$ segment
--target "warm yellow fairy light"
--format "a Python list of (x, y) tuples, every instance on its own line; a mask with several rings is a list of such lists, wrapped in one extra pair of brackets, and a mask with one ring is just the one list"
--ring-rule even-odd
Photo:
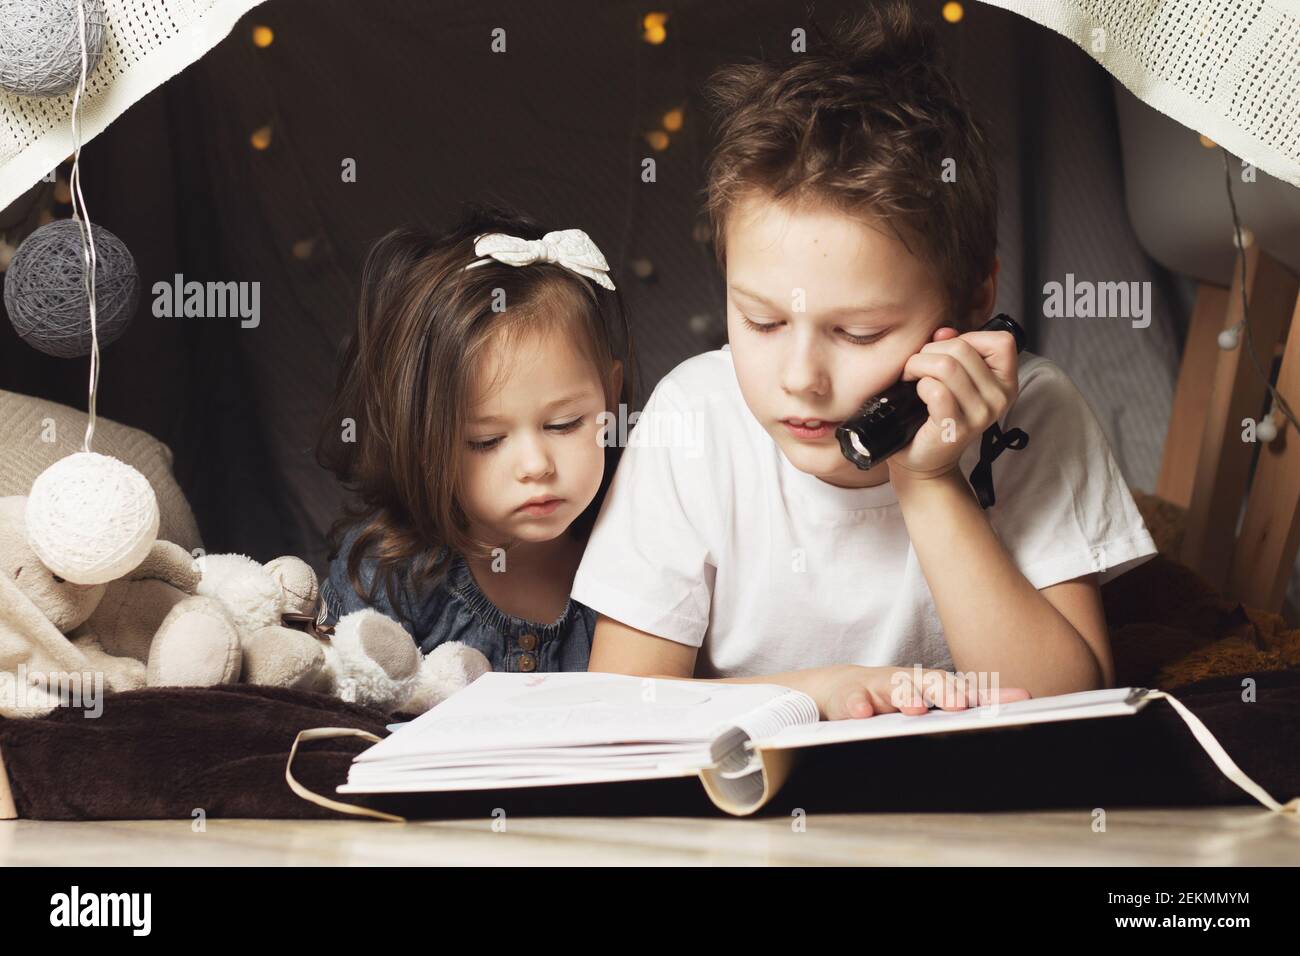
[(957, 23), (964, 17), (964, 10), (960, 2), (946, 2), (942, 8), (942, 15), (945, 20), (950, 23)]
[(665, 25), (669, 15), (661, 12), (652, 12), (645, 15), (643, 19), (643, 39), (648, 43), (655, 45), (662, 44), (666, 38), (666, 29)]
[(272, 136), (272, 129), (269, 124), (260, 128), (253, 133), (250, 138), (251, 145), (258, 150), (264, 150), (268, 148), (271, 142)]
[(260, 48), (265, 48), (270, 46), (274, 40), (274, 35), (273, 31), (270, 27), (263, 25), (258, 25), (253, 28), (252, 34), (252, 38), (254, 45)]
[(646, 133), (645, 137), (652, 148), (656, 151), (663, 151), (669, 146), (669, 137), (666, 132), (659, 130), (654, 130)]
[(677, 132), (683, 127), (683, 110), (679, 108), (671, 110), (664, 115), (662, 122), (664, 129), (670, 132)]

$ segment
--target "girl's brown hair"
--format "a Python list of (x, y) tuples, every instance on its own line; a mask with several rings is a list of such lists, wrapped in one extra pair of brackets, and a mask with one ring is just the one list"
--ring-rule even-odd
[[(500, 204), (469, 203), (454, 227), (438, 235), (419, 225), (392, 230), (371, 246), (364, 264), (356, 332), (348, 342), (333, 398), (323, 418), (316, 450), (318, 463), (333, 472), (355, 499), (327, 533), (332, 561), (350, 527), (359, 529), (347, 557), (347, 575), (356, 593), (372, 604), (381, 580), (391, 606), (405, 616), (409, 610), (398, 602), (404, 574), (416, 588), (440, 579), (456, 554), (486, 555), (492, 544), (473, 539), (458, 500), (472, 369), (491, 337), (543, 332), (563, 333), (589, 356), (605, 383), (607, 403), (630, 403), (635, 390), (629, 325), (621, 297), (554, 262), (515, 267), (492, 260), (467, 271), (463, 268), (474, 259), (473, 240), (482, 233), (499, 232), (526, 239), (540, 239), (548, 230), (528, 216)], [(620, 450), (612, 444), (606, 448), (605, 473), (597, 496), (567, 531), (585, 540), (614, 472)], [(606, 375), (615, 359), (623, 360), (623, 386), (616, 396)], [(368, 594), (359, 570), (364, 557), (377, 559)], [(502, 300), (506, 311), (492, 310)]]
[(992, 273), (997, 241), (997, 180), (986, 135), (942, 63), (933, 23), (922, 21), (905, 0), (878, 0), (843, 22), (785, 63), (749, 62), (725, 66), (712, 74), (705, 94), (716, 116), (717, 139), (708, 161), (705, 205), (712, 225), (718, 265), (726, 271), (725, 222), (738, 199), (752, 190), (775, 201), (825, 203), (850, 215), (867, 213), (888, 223), (908, 248), (929, 263), (940, 276), (951, 322), (963, 328), (979, 285)]

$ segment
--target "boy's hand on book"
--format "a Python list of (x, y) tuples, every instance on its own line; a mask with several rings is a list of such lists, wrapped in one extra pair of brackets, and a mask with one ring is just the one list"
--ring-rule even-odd
[(931, 415), (908, 445), (886, 459), (892, 477), (927, 479), (945, 474), (956, 468), (963, 451), (973, 442), (979, 441), (984, 431), (1004, 414), (1018, 393), (1018, 356), (1014, 337), (1006, 331), (976, 331), (962, 334), (947, 325), (937, 330), (930, 342), (908, 360), (903, 369), (902, 380), (917, 380), (917, 392)]
[(960, 710), (995, 703), (1006, 703), (1030, 698), (1028, 691), (1020, 688), (979, 689), (949, 671), (895, 667), (867, 667), (855, 665), (837, 665), (809, 671), (809, 684), (804, 689), (816, 700), (822, 720), (856, 719), (897, 712), (912, 715), (923, 715), (932, 706), (945, 710)]

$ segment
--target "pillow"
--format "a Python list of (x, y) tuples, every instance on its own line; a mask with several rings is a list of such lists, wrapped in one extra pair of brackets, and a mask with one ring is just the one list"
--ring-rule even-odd
[[(0, 389), (0, 496), (27, 495), (33, 481), (44, 469), (58, 460), (81, 449), (88, 417), (87, 413), (50, 401)], [(202, 543), (193, 513), (172, 472), (173, 456), (169, 448), (146, 432), (97, 416), (93, 444), (93, 451), (120, 459), (138, 470), (148, 479), (156, 494), (160, 511), (159, 537), (177, 544), (189, 551), (201, 547)], [(42, 440), (47, 433), (53, 436), (53, 441)]]

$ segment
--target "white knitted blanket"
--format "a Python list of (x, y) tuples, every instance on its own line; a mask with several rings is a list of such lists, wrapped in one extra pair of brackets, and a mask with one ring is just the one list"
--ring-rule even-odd
[[(195, 61), (227, 35), (239, 18), (263, 0), (107, 0), (105, 49), (103, 59), (87, 79), (87, 91), (82, 103), (82, 145), (97, 135), (138, 100)], [(4, 209), (73, 152), (71, 121), (73, 93), (51, 98), (19, 97), (0, 91), (0, 209)]]
[(1049, 28), (1076, 43), (1141, 100), (1270, 174), (1300, 188), (1300, 0), (984, 0)]

